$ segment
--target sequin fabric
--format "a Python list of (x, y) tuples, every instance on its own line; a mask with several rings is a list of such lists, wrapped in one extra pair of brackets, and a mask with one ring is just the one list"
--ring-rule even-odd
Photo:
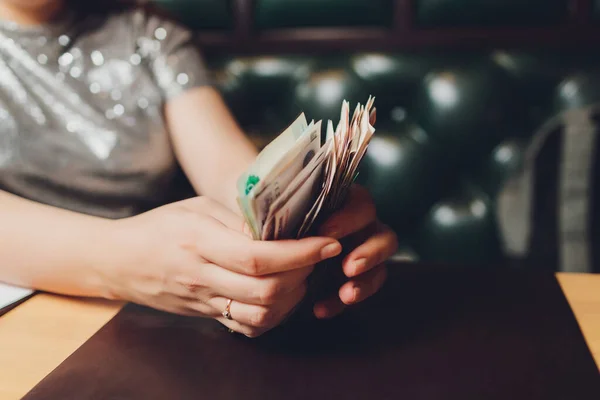
[(21, 26), (9, 21), (0, 20), (0, 189), (39, 202), (83, 213), (110, 218), (120, 218), (134, 215), (162, 203), (166, 197), (176, 164), (163, 114), (164, 103), (190, 88), (209, 84), (204, 62), (191, 40), (190, 32), (176, 24), (140, 10), (133, 10), (107, 16), (83, 16), (70, 13), (48, 25), (32, 27)]

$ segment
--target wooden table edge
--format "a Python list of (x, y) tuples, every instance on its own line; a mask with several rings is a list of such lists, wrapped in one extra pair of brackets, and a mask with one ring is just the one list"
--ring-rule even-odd
[[(0, 400), (20, 399), (57, 367), (115, 316), (126, 303), (122, 302), (90, 298), (79, 298), (43, 293), (37, 293), (29, 299), (0, 317), (0, 353), (2, 357), (0, 364)], [(48, 341), (39, 341), (39, 337), (48, 337)], [(52, 346), (48, 346), (48, 342), (52, 342)]]

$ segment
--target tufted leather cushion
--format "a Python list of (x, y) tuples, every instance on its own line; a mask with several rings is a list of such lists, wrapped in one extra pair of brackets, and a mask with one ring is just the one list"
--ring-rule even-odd
[(214, 69), (216, 73), (218, 85), (232, 110), (242, 125), (253, 135), (256, 131), (261, 134), (253, 136), (258, 144), (262, 145), (274, 138), (273, 135), (285, 128), (300, 112), (305, 111), (294, 99), (298, 87), (307, 81), (309, 77), (313, 60), (308, 57), (266, 56), (232, 57), (227, 59)]
[(415, 244), (418, 254), (424, 254), (426, 259), (438, 262), (448, 262), (448, 261), (464, 263), (477, 262), (484, 259), (490, 261), (500, 259), (501, 255), (495, 223), (495, 217), (491, 199), (477, 187), (466, 184), (457, 187), (455, 192), (446, 196), (436, 204), (424, 218), (418, 229)]
[(444, 192), (442, 186), (430, 183), (442, 181), (451, 173), (447, 170), (437, 168), (434, 160), (443, 159), (443, 149), (420, 127), (412, 122), (407, 121), (391, 127), (378, 130), (364, 161), (363, 167), (358, 178), (359, 182), (369, 188), (377, 204), (382, 219), (390, 222), (395, 230), (409, 236), (413, 229), (434, 203)]
[(370, 189), (378, 206), (381, 217), (399, 233), (406, 257), (449, 262), (494, 262), (502, 259), (494, 210), (496, 197), (506, 180), (520, 168), (527, 141), (544, 121), (567, 109), (600, 102), (600, 65), (593, 55), (543, 54), (494, 50), (446, 55), (435, 53), (367, 53), (330, 56), (234, 56), (215, 69), (221, 78), (220, 85), (234, 112), (259, 145), (265, 145), (302, 110), (310, 117), (339, 120), (339, 105), (343, 99), (363, 102), (369, 94), (375, 95), (378, 112), (377, 131), (357, 179)]
[(255, 23), (258, 28), (273, 28), (319, 26), (385, 26), (391, 24), (392, 12), (392, 0), (255, 0)]
[(554, 23), (565, 19), (568, 14), (568, 0), (416, 0), (417, 24), (425, 26), (432, 26), (499, 25), (525, 25)]
[(468, 174), (469, 179), (484, 191), (490, 198), (493, 203), (506, 181), (516, 173), (523, 165), (524, 159), (524, 155), (528, 142), (522, 138), (516, 137), (510, 137), (505, 139), (493, 149), (489, 156), (486, 156), (476, 169), (472, 169)]
[(446, 62), (431, 69), (422, 81), (414, 99), (416, 117), (428, 133), (442, 142), (451, 156), (462, 158), (466, 155), (477, 154), (482, 151), (489, 151), (507, 132), (517, 112), (516, 105), (511, 99), (515, 92), (513, 83), (504, 72), (484, 58), (474, 57), (466, 57), (457, 63)]

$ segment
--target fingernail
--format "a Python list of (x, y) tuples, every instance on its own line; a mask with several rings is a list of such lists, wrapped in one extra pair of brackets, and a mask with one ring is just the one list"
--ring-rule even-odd
[(321, 251), (321, 258), (324, 259), (328, 259), (336, 256), (340, 254), (342, 249), (340, 244), (336, 242), (326, 245)]
[(358, 301), (357, 300), (359, 295), (359, 288), (355, 285), (351, 285), (353, 286), (348, 286), (344, 287), (340, 293), (340, 299), (344, 304), (349, 305), (353, 304)]
[(353, 267), (353, 275), (357, 275), (365, 271), (363, 270), (366, 269), (367, 262), (366, 258), (362, 258), (355, 261), (354, 260)]
[(327, 310), (323, 305), (319, 304), (316, 304), (313, 310), (314, 315), (319, 319), (323, 319), (327, 317)]
[(359, 288), (355, 286), (353, 289), (353, 294), (352, 303), (354, 303), (358, 300), (359, 296)]

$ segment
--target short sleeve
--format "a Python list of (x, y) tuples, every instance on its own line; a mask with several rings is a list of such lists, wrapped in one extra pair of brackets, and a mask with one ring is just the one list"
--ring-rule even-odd
[(199, 49), (193, 39), (193, 35), (190, 30), (174, 21), (139, 9), (133, 18), (139, 34), (136, 40), (137, 51), (143, 62), (147, 65), (161, 90), (166, 101), (192, 88), (211, 85), (208, 69)]

